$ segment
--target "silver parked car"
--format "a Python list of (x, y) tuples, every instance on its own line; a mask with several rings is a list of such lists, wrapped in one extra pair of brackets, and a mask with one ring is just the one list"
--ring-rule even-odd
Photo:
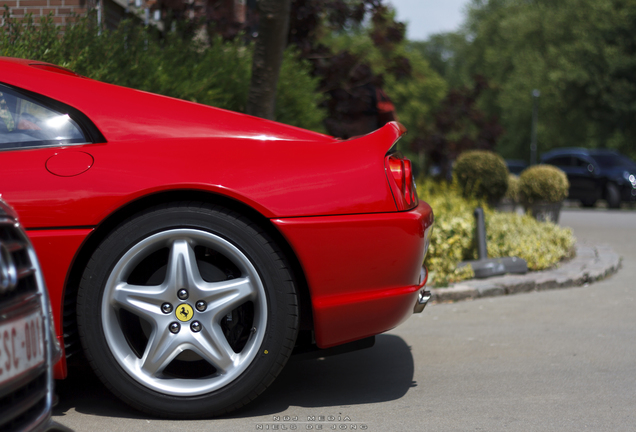
[(44, 431), (52, 429), (65, 429), (51, 422), (51, 411), (54, 398), (52, 368), (60, 357), (61, 351), (53, 330), (51, 309), (42, 274), (33, 248), (21, 226), (14, 211), (0, 198), (0, 431), (6, 432), (21, 431)]

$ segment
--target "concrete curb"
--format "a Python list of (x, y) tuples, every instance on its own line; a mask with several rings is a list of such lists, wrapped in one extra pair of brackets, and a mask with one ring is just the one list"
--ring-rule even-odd
[(432, 296), (431, 300), (435, 302), (451, 302), (463, 300), (521, 293), (526, 292), (580, 286), (601, 280), (617, 272), (623, 259), (608, 246), (597, 246), (577, 245), (575, 258), (562, 264), (556, 269), (534, 272), (523, 275), (510, 275), (498, 276), (486, 279), (475, 279), (461, 282), (446, 288), (436, 288), (430, 289)]

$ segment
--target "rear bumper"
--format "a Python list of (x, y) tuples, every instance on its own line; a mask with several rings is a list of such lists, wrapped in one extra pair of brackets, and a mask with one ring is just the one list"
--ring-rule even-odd
[(396, 326), (421, 307), (419, 300), (426, 280), (422, 281), (421, 274), (426, 242), (425, 231), (433, 222), (433, 212), (428, 204), (421, 202), (414, 210), (403, 212), (282, 219), (276, 219), (272, 221), (286, 238), (296, 253), (303, 268), (311, 296), (316, 342), (321, 349), (382, 333)]

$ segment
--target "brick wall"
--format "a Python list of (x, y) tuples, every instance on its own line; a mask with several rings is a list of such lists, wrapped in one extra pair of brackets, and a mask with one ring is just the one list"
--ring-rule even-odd
[(52, 13), (54, 22), (59, 25), (67, 23), (71, 18), (72, 13), (79, 15), (85, 14), (89, 8), (94, 7), (94, 2), (91, 0), (0, 0), (0, 5), (5, 5), (9, 7), (12, 16), (16, 18), (22, 18), (28, 14), (31, 13), (37, 22), (41, 16), (47, 16)]

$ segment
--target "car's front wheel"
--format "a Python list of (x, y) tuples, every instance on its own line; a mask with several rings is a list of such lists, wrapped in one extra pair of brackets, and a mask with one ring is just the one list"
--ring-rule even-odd
[(157, 416), (177, 418), (208, 417), (238, 408), (256, 397), (271, 383), (286, 362), (294, 346), (298, 325), (297, 298), (290, 271), (277, 245), (257, 226), (241, 215), (220, 207), (186, 204), (174, 204), (151, 209), (127, 221), (109, 235), (94, 253), (85, 270), (78, 294), (78, 326), (86, 355), (97, 374), (113, 392), (134, 407)]
[(620, 208), (621, 199), (620, 192), (617, 185), (613, 183), (607, 183), (605, 190), (605, 198), (607, 202), (609, 208), (614, 208), (612, 209)]

